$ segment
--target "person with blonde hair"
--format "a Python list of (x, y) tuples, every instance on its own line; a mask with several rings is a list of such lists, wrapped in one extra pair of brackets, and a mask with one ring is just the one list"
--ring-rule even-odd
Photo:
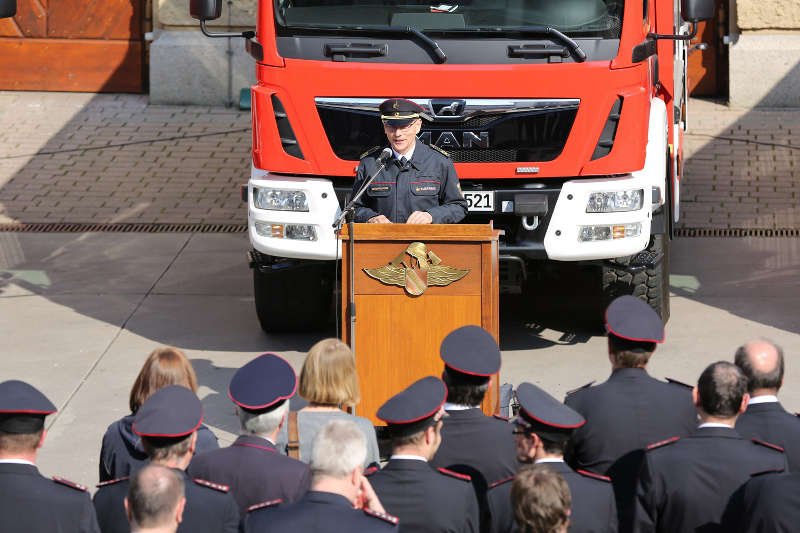
[(516, 475), (511, 488), (512, 507), (515, 519), (521, 533), (566, 533), (570, 525), (570, 517), (572, 501), (569, 488), (563, 477), (557, 472), (545, 464), (524, 465)]
[[(173, 347), (161, 347), (152, 351), (145, 361), (131, 389), (129, 397), (129, 406), (131, 413), (109, 425), (103, 438), (99, 464), (99, 481), (105, 482), (129, 475), (145, 464), (147, 457), (139, 436), (134, 433), (132, 427), (135, 415), (140, 407), (153, 393), (168, 385), (181, 385), (191, 390), (196, 394), (198, 388), (196, 374), (188, 358), (179, 350)], [(205, 425), (201, 425), (197, 431), (196, 453), (213, 450), (219, 448), (216, 437)]]
[[(300, 373), (298, 394), (308, 402), (307, 406), (296, 412), (290, 412), (288, 422), (282, 427), (277, 439), (277, 446), (280, 451), (308, 463), (311, 458), (311, 444), (319, 429), (332, 419), (352, 420), (366, 436), (367, 450), (364, 466), (379, 462), (379, 452), (374, 427), (368, 419), (347, 413), (343, 409), (357, 405), (360, 400), (360, 395), (354, 357), (349, 347), (338, 339), (328, 338), (317, 342), (309, 351)], [(297, 443), (290, 443), (289, 434), (291, 424), (297, 424)]]

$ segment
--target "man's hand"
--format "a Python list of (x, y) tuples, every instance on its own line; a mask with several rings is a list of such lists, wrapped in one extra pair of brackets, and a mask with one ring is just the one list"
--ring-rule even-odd
[(425, 211), (414, 211), (409, 217), (406, 223), (409, 224), (432, 224), (432, 215)]
[(366, 222), (370, 223), (391, 224), (391, 222), (386, 216), (382, 215), (378, 215), (376, 216), (371, 218)]
[(367, 478), (361, 475), (360, 480), (359, 492), (356, 498), (356, 508), (361, 509), (367, 509), (385, 514), (386, 512), (373, 489), (367, 479)]

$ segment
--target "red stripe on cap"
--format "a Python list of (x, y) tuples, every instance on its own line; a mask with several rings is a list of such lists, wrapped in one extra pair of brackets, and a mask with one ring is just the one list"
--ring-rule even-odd
[[(490, 377), (494, 375), (499, 373), (500, 367), (496, 372), (489, 374), (485, 374), (465, 371), (458, 368), (446, 362), (445, 361), (445, 366), (446, 366), (458, 372), (469, 375), (484, 377)], [(502, 361), (501, 364), (502, 367)]]
[(33, 410), (0, 410), (0, 413), (17, 414), (37, 414), (48, 415), (58, 411), (56, 410), (45, 411)]
[(608, 309), (605, 310), (604, 316), (604, 320), (608, 331), (616, 336), (627, 340), (639, 342), (648, 342), (663, 343), (665, 338), (665, 331), (664, 331), (662, 340), (643, 339), (631, 337), (619, 334), (610, 327), (608, 321), (607, 317)]
[(141, 436), (150, 437), (176, 438), (188, 435), (194, 432), (202, 425), (203, 417), (203, 411), (201, 407), (201, 413), (200, 420), (196, 426), (192, 429), (186, 432), (178, 434), (147, 434), (141, 433), (136, 430), (136, 425), (135, 421), (132, 425), (132, 431), (136, 434)]
[(272, 402), (263, 405), (253, 406), (242, 403), (234, 399), (229, 388), (228, 393), (229, 398), (236, 404), (246, 409), (255, 410), (265, 409), (277, 403), (291, 398), (295, 394), (298, 384), (298, 380), (293, 368), (289, 362), (286, 359), (279, 355), (271, 352), (266, 352), (258, 357), (269, 355), (277, 357), (286, 363), (295, 375), (295, 383), (291, 392), (286, 396), (282, 396), (277, 398)]
[(538, 422), (548, 426), (559, 428), (569, 429), (573, 429), (578, 428), (582, 426), (586, 423), (585, 419), (580, 423), (576, 425), (561, 425), (552, 423), (541, 419), (536, 417), (531, 414), (520, 405), (520, 409), (524, 412), (525, 415)]
[(412, 420), (399, 421), (382, 418), (384, 422), (396, 424), (408, 424), (420, 421), (433, 415), (443, 406), (446, 400), (446, 393), (445, 398), (439, 403), (437, 407), (427, 414), (424, 415)]

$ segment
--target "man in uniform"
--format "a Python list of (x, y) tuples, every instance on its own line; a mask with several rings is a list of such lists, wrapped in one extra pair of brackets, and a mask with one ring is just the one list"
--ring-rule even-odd
[(362, 471), (367, 452), (366, 439), (356, 424), (348, 420), (332, 420), (320, 429), (313, 441), (310, 466), (312, 474), (311, 490), (296, 503), (285, 505), (279, 501), (264, 502), (249, 509), (243, 524), (243, 532), (248, 533), (297, 533), (314, 532), (339, 533), (370, 533), (397, 532), (398, 518), (387, 514)]
[(750, 400), (746, 411), (737, 419), (736, 430), (744, 437), (754, 437), (784, 447), (790, 471), (800, 472), (800, 419), (783, 408), (777, 397), (778, 391), (783, 384), (784, 360), (782, 349), (770, 341), (764, 340), (753, 340), (740, 347), (735, 354), (735, 364), (742, 370), (748, 381), (748, 389)]
[[(517, 399), (520, 407), (515, 430), (518, 460), (523, 463), (546, 464), (561, 475), (568, 484), (572, 499), (570, 532), (575, 533), (612, 533), (617, 531), (617, 512), (613, 490), (608, 477), (584, 471), (574, 471), (564, 462), (563, 453), (570, 434), (585, 423), (584, 418), (533, 384), (521, 383), (517, 390)], [(493, 533), (505, 533), (514, 531), (513, 514), (510, 507), (512, 478), (493, 485), (489, 490), (488, 497), (492, 517)]]
[(791, 533), (797, 530), (800, 519), (800, 473), (778, 473), (774, 471), (753, 473), (752, 479), (740, 488), (731, 499), (723, 516), (721, 532), (729, 533)]
[(447, 393), (445, 385), (440, 379), (430, 376), (419, 380), (385, 402), (377, 412), (377, 417), (387, 423), (392, 445), (392, 454), (388, 462), (381, 470), (374, 469), (366, 474), (386, 510), (400, 519), (400, 531), (406, 533), (427, 533), (468, 532), (477, 533), (479, 529), (479, 514), (478, 503), (468, 476), (443, 469), (436, 470), (428, 464), (442, 441), (441, 430), (446, 414), (443, 408)]
[(260, 356), (240, 368), (232, 378), (229, 388), (229, 396), (235, 404), (241, 427), (242, 433), (230, 447), (199, 454), (193, 458), (188, 470), (192, 476), (207, 479), (230, 486), (230, 491), (236, 500), (242, 516), (251, 505), (277, 499), (290, 503), (302, 497), (310, 486), (310, 472), (306, 464), (276, 452), (275, 440), (285, 420), (289, 405), (288, 399), (295, 393), (297, 381), (293, 368), (284, 358), (268, 352)]
[(721, 361), (710, 365), (704, 370), (692, 392), (701, 423), (693, 434), (686, 438), (674, 437), (648, 446), (637, 483), (633, 530), (638, 533), (660, 531), (716, 531), (729, 500), (736, 490), (750, 479), (751, 474), (768, 470), (781, 470), (787, 467), (786, 459), (780, 447), (761, 441), (742, 438), (734, 429), (737, 417), (745, 410), (749, 398), (746, 390), (747, 380), (736, 366), (728, 362)]
[[(203, 410), (201, 402), (190, 389), (176, 385), (170, 385), (159, 390), (147, 399), (137, 412), (133, 425), (133, 431), (140, 436), (150, 463), (172, 468), (184, 477), (186, 502), (182, 521), (177, 531), (189, 533), (211, 532), (218, 533), (237, 533), (239, 524), (239, 515), (235, 501), (228, 491), (229, 487), (200, 479), (189, 479), (185, 470), (192, 458), (196, 442), (196, 430), (202, 424)], [(131, 480), (127, 477), (99, 484), (94, 497), (94, 503), (102, 533), (127, 533), (129, 529), (124, 506), (124, 502)]]
[[(357, 202), (354, 217), (355, 222), (425, 224), (457, 223), (467, 215), (467, 203), (461, 192), (454, 164), (444, 151), (417, 141), (423, 118), (428, 118), (423, 109), (409, 100), (394, 98), (383, 102), (379, 107), (385, 133), (389, 142), (393, 156)], [(379, 151), (383, 147), (377, 146), (362, 155), (353, 189), (353, 197), (362, 186), (380, 167)]]
[(169, 468), (153, 464), (149, 464), (132, 476), (128, 494), (124, 501), (127, 516), (132, 533), (175, 533), (182, 520), (182, 516), (186, 501), (184, 480), (181, 474)]
[(0, 383), (0, 532), (48, 533), (56, 531), (87, 533), (96, 533), (100, 531), (87, 488), (59, 477), (48, 479), (42, 476), (35, 465), (38, 450), (43, 444), (46, 434), (43, 421), (47, 415), (56, 411), (55, 406), (39, 391), (23, 381), (11, 380)]

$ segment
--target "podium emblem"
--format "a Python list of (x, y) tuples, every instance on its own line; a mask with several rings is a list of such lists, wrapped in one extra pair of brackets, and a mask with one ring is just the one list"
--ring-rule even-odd
[(365, 273), (371, 277), (385, 284), (404, 287), (408, 294), (415, 296), (423, 294), (428, 286), (446, 286), (461, 279), (468, 273), (469, 269), (463, 270), (442, 264), (442, 260), (432, 251), (428, 250), (426, 244), (419, 242), (413, 242), (388, 264), (375, 268), (364, 268)]

